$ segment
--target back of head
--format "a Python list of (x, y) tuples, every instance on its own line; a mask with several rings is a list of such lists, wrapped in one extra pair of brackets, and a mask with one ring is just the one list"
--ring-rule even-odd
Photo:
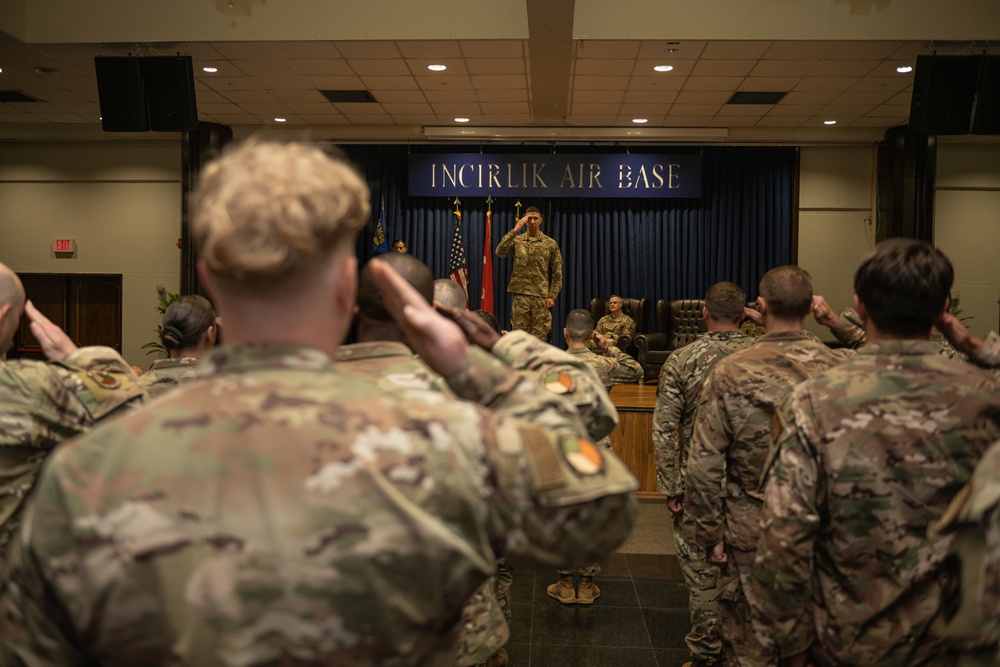
[(946, 306), (954, 276), (953, 268), (947, 257), (939, 250), (925, 242), (913, 239), (894, 238), (880, 242), (863, 257), (854, 277), (855, 292), (874, 323), (881, 331), (900, 336), (926, 336)]
[(784, 320), (793, 320), (800, 319), (808, 315), (811, 311), (813, 292), (812, 280), (810, 274), (804, 270), (794, 265), (786, 265), (772, 269), (766, 273), (760, 281), (759, 290), (760, 296), (765, 299), (768, 313), (773, 317)]
[(162, 323), (161, 341), (168, 351), (197, 348), (205, 331), (216, 322), (216, 313), (210, 302), (204, 297), (197, 295), (187, 295), (179, 298), (170, 304), (165, 313)]
[(467, 296), (465, 290), (457, 283), (449, 279), (436, 279), (433, 284), (433, 300), (444, 305), (452, 308), (463, 309), (467, 309)]
[[(409, 254), (386, 253), (379, 256), (375, 261), (385, 262), (395, 270), (429, 302), (432, 300), (434, 292), (432, 274), (429, 268), (420, 260)], [(382, 294), (377, 285), (369, 262), (361, 269), (358, 287), (358, 302), (359, 312), (363, 317), (376, 322), (389, 322), (394, 320), (385, 307)]]
[(17, 274), (4, 264), (0, 263), (0, 355), (6, 353), (13, 343), (13, 339), (19, 325), (26, 298), (24, 288)]
[(709, 287), (705, 294), (705, 304), (711, 318), (718, 322), (728, 324), (735, 324), (739, 322), (746, 304), (746, 293), (739, 285), (726, 281), (720, 281)]
[(225, 152), (202, 171), (192, 202), (192, 233), (200, 258), (213, 276), (255, 294), (275, 290), (312, 275), (324, 265), (338, 248), (349, 249), (356, 233), (370, 217), (369, 191), (364, 181), (355, 169), (342, 160), (330, 157), (317, 147), (298, 143), (279, 143), (250, 140)]
[(588, 310), (582, 309), (574, 309), (568, 313), (565, 325), (567, 341), (575, 343), (584, 343), (592, 337), (595, 325), (592, 314)]

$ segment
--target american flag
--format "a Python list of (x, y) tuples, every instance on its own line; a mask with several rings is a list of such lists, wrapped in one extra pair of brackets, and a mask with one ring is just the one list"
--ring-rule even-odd
[(449, 273), (448, 278), (461, 286), (465, 292), (466, 296), (466, 306), (468, 309), (468, 285), (469, 281), (465, 251), (460, 231), (461, 215), (461, 211), (455, 210), (455, 231), (451, 248), (449, 264)]

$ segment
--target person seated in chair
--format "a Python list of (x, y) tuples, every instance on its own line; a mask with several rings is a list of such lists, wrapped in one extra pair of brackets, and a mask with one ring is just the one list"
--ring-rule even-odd
[(622, 312), (623, 299), (617, 295), (612, 295), (608, 302), (609, 314), (600, 318), (595, 327), (595, 331), (604, 337), (609, 346), (617, 346), (619, 338), (625, 335), (632, 335), (635, 331), (636, 326), (634, 320)]

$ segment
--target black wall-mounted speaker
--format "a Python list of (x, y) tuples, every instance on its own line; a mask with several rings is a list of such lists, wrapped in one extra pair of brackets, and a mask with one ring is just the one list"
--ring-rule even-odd
[(973, 126), (973, 134), (988, 135), (1000, 135), (1000, 56), (983, 56), (982, 60)]
[(97, 56), (95, 61), (102, 125), (104, 131), (129, 132), (141, 132), (150, 130), (149, 120), (145, 98), (139, 58), (109, 57)]
[(106, 57), (97, 56), (95, 60), (103, 127), (105, 131), (133, 132), (152, 131), (184, 131), (197, 129), (198, 121), (192, 60), (190, 56)]
[(960, 135), (969, 134), (972, 128), (972, 115), (978, 86), (981, 56), (935, 56), (917, 56), (910, 112), (909, 123), (910, 131), (921, 134), (950, 135)]

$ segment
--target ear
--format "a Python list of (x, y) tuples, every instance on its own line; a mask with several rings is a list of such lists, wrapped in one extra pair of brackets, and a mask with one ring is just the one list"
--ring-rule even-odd
[(869, 321), (869, 315), (866, 307), (857, 294), (854, 294), (854, 306), (863, 325), (867, 326), (867, 322)]
[(215, 287), (204, 260), (199, 259), (196, 263), (197, 274), (202, 285), (209, 296), (211, 301), (216, 302), (217, 298)]
[(766, 313), (767, 308), (767, 304), (766, 299), (762, 296), (758, 296), (756, 301), (757, 309), (762, 315)]
[(0, 330), (3, 330), (6, 319), (10, 316), (12, 306), (8, 303), (4, 303), (6, 304), (0, 305)]
[(701, 310), (701, 317), (704, 321), (708, 319), (709, 310), (708, 312), (707, 306), (703, 306)]
[(339, 310), (350, 321), (354, 314), (356, 301), (358, 273), (357, 266), (357, 258), (351, 254), (334, 263), (332, 268), (335, 273), (333, 286), (335, 302)]

